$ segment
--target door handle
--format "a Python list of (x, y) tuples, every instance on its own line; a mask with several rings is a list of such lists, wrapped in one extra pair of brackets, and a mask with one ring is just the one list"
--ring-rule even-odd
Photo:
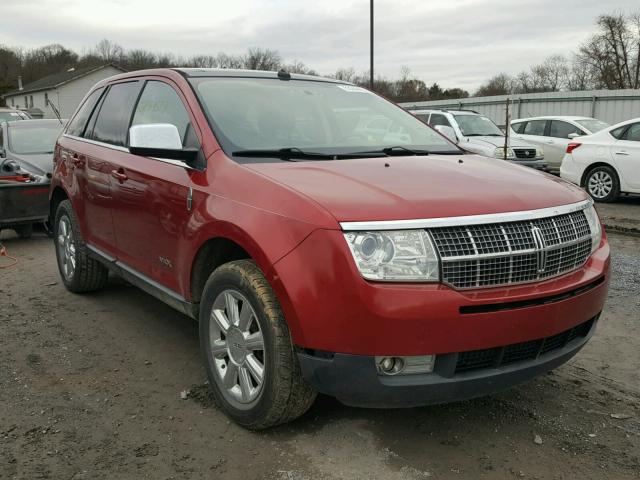
[(127, 180), (128, 176), (125, 174), (123, 169), (120, 169), (116, 170), (112, 170), (111, 172), (111, 176), (116, 179), (121, 183)]
[(76, 153), (75, 152), (72, 156), (71, 162), (73, 167), (78, 168), (83, 168), (85, 164), (85, 160)]
[(549, 144), (554, 144), (554, 141), (552, 140), (547, 140), (546, 143)]
[(626, 156), (627, 156), (631, 155), (625, 151), (619, 151), (614, 153), (617, 155)]

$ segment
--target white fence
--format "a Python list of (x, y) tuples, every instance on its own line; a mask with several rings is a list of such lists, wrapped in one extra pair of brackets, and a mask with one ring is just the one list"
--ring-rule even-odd
[(516, 119), (534, 116), (557, 115), (573, 115), (597, 118), (606, 122), (613, 124), (626, 120), (640, 117), (640, 89), (627, 89), (625, 90), (605, 90), (519, 94), (488, 97), (477, 97), (461, 99), (403, 103), (399, 104), (408, 110), (426, 108), (451, 109), (467, 109), (474, 110), (489, 117), (499, 125), (505, 125), (505, 109), (507, 97), (511, 100), (511, 118)]

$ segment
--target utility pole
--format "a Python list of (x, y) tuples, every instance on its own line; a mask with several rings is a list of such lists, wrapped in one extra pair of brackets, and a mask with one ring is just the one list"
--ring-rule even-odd
[(510, 100), (508, 97), (506, 101), (505, 124), (505, 128), (504, 132), (505, 132), (504, 155), (504, 160), (507, 160), (507, 151), (509, 143), (509, 139), (510, 117), (510, 113), (509, 108), (510, 104)]
[(370, 89), (373, 90), (374, 88), (374, 0), (370, 0)]

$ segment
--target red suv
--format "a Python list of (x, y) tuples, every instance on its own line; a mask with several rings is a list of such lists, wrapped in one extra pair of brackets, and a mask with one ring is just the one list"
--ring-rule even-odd
[(222, 409), (239, 424), (258, 430), (297, 418), (307, 410), (318, 392), (331, 395), (348, 405), (379, 407), (415, 406), (463, 399), (495, 392), (559, 366), (573, 356), (592, 336), (605, 300), (609, 279), (609, 247), (591, 202), (583, 191), (555, 177), (497, 160), (467, 154), (404, 110), (363, 88), (335, 80), (279, 73), (197, 69), (164, 69), (125, 73), (98, 83), (88, 94), (57, 143), (51, 197), (58, 263), (65, 286), (74, 293), (101, 289), (110, 270), (200, 322), (201, 348), (214, 396)]

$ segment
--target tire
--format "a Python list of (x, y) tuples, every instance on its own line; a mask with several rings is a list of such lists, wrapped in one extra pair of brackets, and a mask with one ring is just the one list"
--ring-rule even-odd
[(584, 186), (591, 197), (597, 202), (608, 203), (617, 201), (620, 195), (620, 187), (618, 175), (613, 168), (605, 165), (600, 165), (589, 170), (585, 177)]
[[(316, 392), (303, 380), (286, 322), (278, 302), (269, 284), (260, 270), (252, 260), (239, 260), (222, 265), (211, 274), (205, 285), (200, 306), (200, 343), (211, 388), (217, 405), (232, 419), (241, 426), (253, 430), (260, 430), (288, 422), (304, 414), (315, 400)], [(260, 365), (262, 365), (262, 384), (259, 380)], [(230, 322), (227, 315), (238, 320)], [(227, 326), (226, 330), (221, 326), (224, 322)]]
[(54, 226), (54, 239), (58, 266), (63, 283), (68, 290), (75, 293), (81, 293), (99, 290), (108, 282), (108, 269), (96, 260), (89, 257), (86, 245), (82, 237), (77, 219), (69, 200), (60, 202), (56, 212)]
[(18, 236), (22, 239), (29, 239), (32, 237), (33, 231), (33, 224), (22, 224), (24, 225), (15, 226), (14, 229)]

